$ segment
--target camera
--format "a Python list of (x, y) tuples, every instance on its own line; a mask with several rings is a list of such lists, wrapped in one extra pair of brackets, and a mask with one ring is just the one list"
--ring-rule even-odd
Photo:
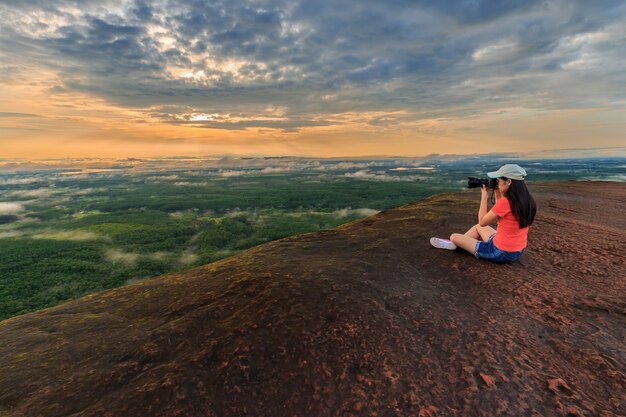
[(468, 177), (468, 183), (467, 188), (478, 188), (482, 187), (483, 183), (485, 185), (487, 189), (495, 189), (498, 187), (498, 183), (497, 179), (493, 178), (488, 178), (484, 179), (472, 177)]

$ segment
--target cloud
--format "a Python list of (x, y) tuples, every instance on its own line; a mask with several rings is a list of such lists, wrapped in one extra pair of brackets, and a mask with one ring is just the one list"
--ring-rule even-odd
[(230, 170), (224, 170), (220, 169), (217, 174), (224, 177), (235, 177), (250, 174), (250, 171)]
[(174, 185), (177, 186), (207, 186), (211, 183), (207, 182), (193, 182), (182, 181), (178, 182), (175, 182)]
[(278, 167), (270, 166), (265, 168), (261, 169), (263, 170), (258, 171), (263, 174), (268, 173), (284, 172), (288, 172), (296, 170), (294, 167)]
[(420, 175), (405, 175), (399, 176), (391, 175), (374, 171), (364, 170), (360, 170), (358, 171), (344, 174), (345, 177), (364, 180), (381, 181), (391, 181), (406, 182), (410, 182), (430, 179), (426, 176)]
[(24, 208), (22, 204), (17, 202), (0, 202), (0, 214), (14, 214), (24, 210)]
[(91, 232), (83, 231), (48, 231), (29, 236), (34, 239), (64, 240), (77, 241), (88, 241), (106, 239), (106, 237), (101, 236)]
[[(222, 1), (207, 2), (174, 0), (148, 1), (94, 1), (22, 2), (6, 0), (0, 5), (3, 21), (0, 27), (0, 52), (13, 63), (1, 70), (13, 77), (41, 68), (56, 73), (56, 91), (87, 94), (170, 124), (201, 128), (237, 130), (252, 128), (273, 128), (287, 131), (347, 123), (336, 116), (352, 112), (395, 112), (402, 109), (411, 120), (429, 118), (432, 111), (442, 116), (466, 116), (505, 107), (554, 108), (592, 107), (622, 100), (626, 81), (622, 69), (625, 7), (622, 1), (611, 0), (606, 2), (459, 0), (451, 2), (324, 0), (314, 2), (273, 0), (262, 3)], [(381, 119), (372, 117), (372, 126)]]
[(582, 179), (577, 179), (577, 181), (592, 180), (606, 181), (615, 182), (626, 182), (626, 175), (613, 175), (604, 177), (596, 176), (592, 176)]
[(159, 251), (154, 253), (143, 255), (146, 257), (150, 259), (157, 260), (161, 261), (167, 259), (168, 255), (169, 257), (171, 253), (163, 251)]
[(366, 168), (374, 166), (384, 166), (384, 163), (373, 161), (371, 162), (364, 162), (360, 163), (350, 162), (339, 162), (321, 165), (314, 167), (313, 169), (321, 171), (330, 171), (345, 170)]
[(353, 209), (349, 207), (337, 210), (333, 213), (336, 217), (341, 218), (346, 217), (352, 214), (356, 214), (363, 217), (371, 216), (380, 212), (380, 210), (371, 209), (367, 208), (363, 208)]
[(176, 174), (172, 174), (172, 175), (149, 176), (145, 178), (146, 180), (157, 181), (179, 180), (180, 176)]
[(115, 263), (122, 263), (130, 265), (136, 263), (140, 256), (140, 254), (136, 253), (125, 252), (121, 250), (117, 249), (105, 249), (105, 258), (109, 261)]
[(23, 118), (40, 117), (44, 117), (36, 114), (22, 113), (1, 112), (0, 113), (0, 118)]
[(198, 259), (198, 255), (191, 253), (182, 253), (179, 259), (179, 263), (186, 265), (192, 264), (194, 262)]
[[(24, 177), (22, 178), (0, 178), (0, 184), (5, 185), (19, 185), (36, 183), (42, 181), (42, 179), (37, 177)], [(9, 170), (13, 167), (20, 164), (6, 163), (0, 163), (0, 169), (5, 170), (3, 169)]]
[(36, 197), (34, 198), (42, 197), (46, 197), (54, 193), (54, 190), (47, 187), (43, 187), (45, 188), (40, 188), (32, 190), (19, 190), (8, 192), (7, 194), (14, 197), (16, 196), (23, 197)]
[(85, 188), (76, 190), (70, 190), (72, 191), (74, 195), (89, 195), (89, 194), (105, 192), (109, 191), (109, 189), (102, 187), (97, 188), (87, 187), (89, 188)]
[(22, 236), (22, 233), (17, 231), (3, 231), (1, 232), (0, 233), (0, 239), (11, 238)]

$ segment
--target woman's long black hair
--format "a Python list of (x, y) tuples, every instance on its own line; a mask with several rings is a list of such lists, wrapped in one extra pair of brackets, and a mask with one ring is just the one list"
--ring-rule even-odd
[[(534, 199), (530, 193), (524, 181), (520, 180), (511, 179), (511, 183), (504, 195), (509, 201), (512, 213), (516, 220), (518, 221), (520, 229), (529, 226), (533, 223), (536, 213), (536, 204)], [(508, 178), (501, 177), (506, 180)]]

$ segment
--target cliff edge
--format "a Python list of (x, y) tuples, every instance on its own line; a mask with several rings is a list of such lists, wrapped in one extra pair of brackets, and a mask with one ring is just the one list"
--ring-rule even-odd
[(529, 183), (538, 205), (538, 215), (530, 231), (528, 248), (519, 262), (502, 266), (477, 259), (467, 252), (438, 250), (429, 245), (429, 237), (465, 231), (476, 222), (480, 193), (476, 190), (437, 195), (329, 230), (299, 235), (271, 242), (218, 262), (91, 295), (58, 306), (0, 322), (0, 416), (272, 416), (625, 416), (626, 408), (626, 184), (605, 182)]

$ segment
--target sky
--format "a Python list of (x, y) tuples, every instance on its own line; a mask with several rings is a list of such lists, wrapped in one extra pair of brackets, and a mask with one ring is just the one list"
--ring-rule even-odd
[(605, 154), (626, 156), (626, 1), (581, 1), (461, 0), (453, 1), (385, 0), (151, 1), (42, 1), (0, 0), (0, 158), (154, 157), (216, 155), (341, 157), (374, 155), (419, 156), (431, 154), (518, 153), (562, 152), (565, 156), (569, 149), (603, 148)]

